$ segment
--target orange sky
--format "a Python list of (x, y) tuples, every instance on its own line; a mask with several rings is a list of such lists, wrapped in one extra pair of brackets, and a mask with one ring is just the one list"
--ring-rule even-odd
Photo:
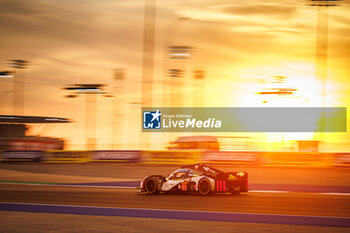
[[(144, 1), (136, 0), (121, 1), (113, 0), (58, 0), (54, 1), (4, 0), (0, 2), (0, 47), (0, 70), (8, 69), (6, 63), (8, 59), (24, 59), (30, 61), (30, 66), (26, 73), (26, 91), (25, 114), (66, 117), (74, 119), (75, 123), (68, 125), (59, 125), (45, 135), (67, 138), (71, 144), (84, 144), (84, 99), (80, 97), (75, 99), (62, 98), (67, 93), (60, 88), (73, 83), (103, 83), (109, 85), (106, 90), (110, 91), (114, 69), (121, 68), (126, 70), (125, 94), (123, 127), (124, 131), (123, 144), (138, 143), (140, 130), (139, 125), (139, 106), (130, 102), (140, 102)], [(255, 93), (262, 88), (269, 88), (259, 82), (275, 75), (288, 76), (289, 84), (299, 89), (303, 98), (310, 100), (304, 106), (322, 106), (320, 94), (322, 83), (315, 75), (316, 8), (305, 6), (305, 1), (286, 0), (208, 1), (157, 0), (156, 22), (154, 106), (161, 106), (163, 55), (164, 39), (170, 36), (165, 34), (166, 26), (181, 16), (190, 18), (182, 23), (172, 39), (176, 44), (196, 47), (194, 57), (186, 62), (186, 106), (193, 106), (192, 88), (190, 80), (192, 68), (201, 67), (206, 71), (205, 88), (205, 105), (218, 107), (253, 106), (261, 107), (261, 101)], [(328, 90), (329, 106), (349, 106), (350, 85), (348, 64), (350, 64), (350, 28), (349, 3), (343, 1), (340, 6), (329, 9)], [(98, 140), (101, 145), (111, 143), (111, 98), (98, 98)], [(3, 93), (1, 114), (12, 114), (11, 97)], [(0, 93), (11, 89), (11, 80), (0, 80)], [(349, 134), (337, 134), (335, 141), (350, 142)], [(156, 142), (158, 136), (154, 136)]]

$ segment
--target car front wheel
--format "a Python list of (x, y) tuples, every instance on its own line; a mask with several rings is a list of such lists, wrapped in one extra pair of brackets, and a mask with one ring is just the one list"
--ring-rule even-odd
[(159, 185), (158, 179), (155, 178), (155, 177), (152, 177), (148, 178), (145, 182), (144, 187), (145, 191), (149, 194), (155, 194), (159, 193), (160, 189), (159, 191), (159, 187), (158, 183)]

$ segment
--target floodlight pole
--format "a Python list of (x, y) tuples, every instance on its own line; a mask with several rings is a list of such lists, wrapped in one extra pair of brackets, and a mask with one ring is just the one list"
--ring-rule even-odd
[(1, 114), (3, 107), (4, 102), (5, 104), (5, 100), (6, 98), (8, 93), (12, 93), (14, 91), (10, 90), (5, 90), (7, 91), (2, 91), (0, 94), (0, 112)]
[(96, 149), (96, 118), (97, 112), (96, 114), (97, 98), (96, 93), (90, 93), (86, 92), (85, 95), (85, 102), (86, 100), (85, 107), (85, 131), (86, 145), (88, 150), (92, 150)]
[[(184, 60), (186, 59), (184, 56), (170, 55), (170, 52), (178, 50), (179, 46), (175, 46), (176, 40), (176, 35), (181, 25), (192, 18), (186, 17), (180, 17), (169, 23), (164, 32), (163, 39), (163, 63), (162, 70), (163, 74), (162, 87), (162, 107), (182, 107), (184, 91), (183, 88), (183, 84), (186, 80), (184, 79), (185, 73), (185, 64)], [(163, 145), (170, 140), (167, 138), (171, 136), (168, 133), (167, 136), (163, 136), (161, 140)], [(190, 51), (186, 50), (186, 55), (191, 56)], [(178, 62), (174, 62), (175, 59)], [(176, 136), (173, 133), (172, 136)], [(189, 49), (189, 47), (186, 48)]]
[[(152, 101), (153, 91), (154, 66), (154, 54), (155, 32), (155, 28), (156, 4), (156, 0), (145, 0), (144, 22), (143, 41), (143, 47), (142, 70), (142, 78), (141, 97), (142, 107), (152, 107), (153, 105)], [(139, 150), (143, 141), (145, 145), (145, 149), (148, 149), (149, 145), (149, 135), (142, 133), (140, 128), (139, 138), (140, 136), (140, 146)], [(138, 125), (141, 125), (142, 120), (140, 117), (139, 120)], [(140, 109), (140, 116), (142, 115)]]
[(323, 81), (323, 88), (322, 92), (323, 98), (323, 106), (326, 107), (327, 103), (326, 104), (327, 98), (326, 100), (327, 92), (327, 60), (328, 56), (327, 52), (328, 48), (328, 8), (331, 7), (337, 6), (337, 2), (341, 0), (310, 0), (309, 6), (317, 7), (317, 31), (316, 54), (316, 64), (315, 75)]
[(122, 82), (124, 81), (125, 77), (125, 71), (122, 69), (116, 69), (115, 73), (113, 77), (113, 97), (112, 128), (111, 143), (112, 149), (117, 149), (123, 139), (123, 125), (121, 124), (121, 120), (123, 116), (124, 113), (122, 104), (123, 96), (123, 92), (124, 86)]
[(171, 72), (170, 77), (170, 85), (171, 89), (170, 94), (170, 106), (173, 107), (183, 107), (184, 85), (186, 73), (185, 71), (186, 69), (186, 60), (192, 58), (193, 48), (188, 46), (169, 46), (168, 49), (168, 59), (175, 61), (172, 65), (173, 66), (171, 70), (169, 71), (177, 71), (175, 72)]
[(152, 96), (153, 92), (152, 91), (153, 87), (154, 53), (155, 29), (155, 0), (145, 0), (144, 26), (143, 41), (143, 56), (142, 79), (142, 102), (143, 107), (152, 107)]
[[(66, 97), (71, 98), (81, 95), (85, 95), (85, 129), (86, 149), (89, 150), (96, 150), (96, 138), (97, 104), (97, 95), (102, 94), (106, 94), (106, 92), (101, 91), (104, 84), (75, 84), (70, 86), (62, 89), (68, 90), (74, 93), (66, 96)], [(106, 98), (110, 96), (105, 95)]]
[(193, 77), (194, 81), (193, 90), (193, 106), (196, 107), (204, 107), (205, 96), (204, 91), (205, 91), (204, 88), (205, 87), (204, 82), (205, 74), (203, 69), (198, 69), (200, 68), (193, 70)]
[(164, 32), (163, 39), (163, 46), (164, 52), (163, 57), (162, 76), (163, 74), (162, 87), (162, 106), (165, 107), (169, 107), (171, 106), (170, 95), (170, 90), (168, 89), (172, 88), (170, 84), (172, 80), (169, 81), (168, 76), (169, 76), (168, 71), (168, 67), (167, 60), (169, 52), (168, 49), (169, 46), (173, 45), (173, 40), (175, 39), (176, 33), (178, 29), (181, 24), (190, 19), (187, 17), (180, 17), (169, 23)]
[(23, 115), (24, 111), (24, 106), (25, 86), (25, 75), (24, 68), (25, 70), (28, 66), (28, 62), (24, 60), (20, 60), (16, 59), (14, 60), (10, 60), (8, 65), (14, 69), (21, 70), (23, 70), (22, 74), (19, 78), (18, 76), (18, 72), (12, 72), (16, 74), (13, 77), (13, 114), (18, 115)]
[[(315, 74), (316, 78), (320, 78), (323, 84), (322, 91), (322, 104), (324, 108), (327, 107), (327, 74), (328, 42), (328, 8), (331, 7), (337, 6), (337, 2), (342, 0), (309, 0), (310, 4), (307, 5), (314, 7), (317, 7), (317, 31), (316, 54), (316, 65)], [(322, 135), (324, 141), (325, 139), (325, 132), (327, 127), (326, 122), (326, 113), (324, 112), (321, 121), (321, 125), (323, 126)]]

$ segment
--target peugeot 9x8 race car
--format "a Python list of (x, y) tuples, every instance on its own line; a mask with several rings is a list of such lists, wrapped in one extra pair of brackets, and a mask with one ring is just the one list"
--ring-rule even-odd
[(248, 174), (245, 172), (225, 172), (206, 165), (197, 163), (193, 165), (186, 165), (175, 171), (166, 177), (161, 175), (151, 175), (144, 178), (138, 188), (141, 192), (145, 192), (149, 194), (155, 194), (163, 192), (199, 193), (203, 195), (207, 195), (213, 193), (221, 193), (230, 192), (233, 194), (238, 194), (241, 192), (248, 192)]

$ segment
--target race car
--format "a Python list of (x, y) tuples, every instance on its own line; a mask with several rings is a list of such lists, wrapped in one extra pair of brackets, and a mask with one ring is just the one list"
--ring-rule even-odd
[(248, 192), (248, 174), (245, 172), (225, 172), (204, 164), (197, 163), (193, 165), (186, 165), (167, 176), (159, 175), (151, 175), (144, 178), (138, 188), (141, 192), (145, 192), (149, 194), (157, 194), (161, 192), (170, 192), (193, 193), (199, 193), (203, 195), (207, 195), (215, 193), (222, 193), (229, 192), (233, 194), (238, 194), (242, 192)]

